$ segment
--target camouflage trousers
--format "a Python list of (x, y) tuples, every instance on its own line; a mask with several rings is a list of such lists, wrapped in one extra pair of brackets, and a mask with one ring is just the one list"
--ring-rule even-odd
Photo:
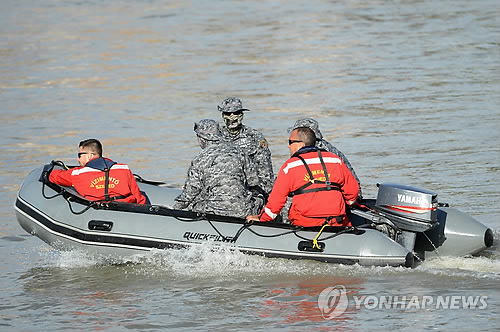
[(281, 210), (279, 216), (276, 218), (278, 219), (282, 219), (280, 220), (282, 223), (289, 224), (290, 224), (289, 216), (289, 212), (292, 204), (292, 198), (290, 197), (288, 197), (285, 204)]

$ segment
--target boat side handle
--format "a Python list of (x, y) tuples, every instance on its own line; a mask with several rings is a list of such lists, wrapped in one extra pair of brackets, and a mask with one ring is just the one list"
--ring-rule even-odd
[(89, 220), (88, 226), (89, 230), (107, 231), (111, 231), (111, 230), (113, 226), (113, 222), (109, 221), (95, 220), (91, 220), (90, 222)]

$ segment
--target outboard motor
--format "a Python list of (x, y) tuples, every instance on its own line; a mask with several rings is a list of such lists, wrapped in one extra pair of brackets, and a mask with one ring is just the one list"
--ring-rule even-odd
[[(401, 232), (397, 238), (397, 242), (409, 250), (414, 251), (415, 245), (415, 241), (417, 233), (422, 233), (435, 227), (438, 225), (437, 211), (438, 205), (437, 194), (431, 191), (415, 187), (396, 184), (385, 183), (387, 184), (378, 184), (379, 188), (375, 206), (375, 210), (381, 215), (391, 220), (394, 224)], [(414, 253), (421, 259), (424, 260), (424, 251)]]

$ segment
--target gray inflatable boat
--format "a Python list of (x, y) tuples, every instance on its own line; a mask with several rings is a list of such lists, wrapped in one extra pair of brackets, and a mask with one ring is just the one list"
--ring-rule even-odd
[(350, 211), (350, 220), (354, 227), (319, 227), (303, 228), (277, 222), (247, 224), (243, 219), (176, 210), (169, 208), (180, 193), (179, 189), (168, 188), (157, 183), (137, 178), (140, 188), (148, 197), (150, 204), (143, 205), (113, 202), (91, 202), (78, 195), (74, 189), (53, 184), (47, 181), (47, 171), (54, 166), (50, 164), (33, 170), (21, 186), (15, 204), (17, 219), (22, 228), (57, 249), (64, 250), (81, 250), (92, 255), (103, 255), (107, 257), (126, 257), (155, 249), (184, 248), (203, 244), (208, 241), (228, 245), (244, 253), (292, 259), (307, 259), (335, 263), (375, 266), (399, 266), (412, 267), (429, 255), (460, 256), (478, 253), (493, 244), (493, 234), (491, 230), (473, 218), (453, 208), (438, 204), (437, 195), (433, 192), (413, 187), (390, 184), (380, 184), (377, 199), (363, 201), (361, 206)]

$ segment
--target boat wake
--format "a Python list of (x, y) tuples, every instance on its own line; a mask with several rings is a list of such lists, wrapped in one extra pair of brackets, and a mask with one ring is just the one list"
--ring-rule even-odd
[(98, 256), (90, 256), (88, 252), (78, 251), (60, 251), (44, 247), (40, 254), (42, 258), (42, 264), (49, 267), (72, 269), (108, 266), (129, 266), (128, 273), (143, 275), (162, 277), (168, 276), (173, 279), (204, 279), (231, 280), (237, 278), (251, 279), (319, 275), (329, 275), (367, 277), (412, 273), (423, 273), (438, 276), (451, 276), (484, 279), (500, 279), (500, 257), (497, 244), (479, 256), (453, 257), (431, 257), (414, 269), (387, 266), (383, 267), (335, 264), (335, 265), (306, 260), (293, 260), (277, 258), (267, 258), (255, 255), (246, 255), (231, 245), (208, 242), (201, 245), (179, 250), (153, 250), (142, 255), (113, 258)]
[(477, 257), (451, 257), (439, 258), (437, 257), (427, 260), (420, 266), (416, 270), (422, 271), (436, 275), (443, 276), (470, 277), (484, 279), (500, 279), (500, 260), (498, 257), (494, 259), (482, 256)]

